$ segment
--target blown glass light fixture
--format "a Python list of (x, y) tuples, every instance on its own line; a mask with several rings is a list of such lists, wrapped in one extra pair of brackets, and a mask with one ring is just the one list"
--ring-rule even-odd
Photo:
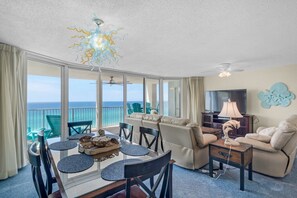
[(79, 34), (70, 37), (72, 38), (80, 40), (69, 47), (78, 49), (81, 60), (80, 62), (83, 64), (97, 65), (101, 65), (105, 62), (117, 62), (120, 56), (117, 51), (115, 43), (116, 37), (119, 30), (103, 30), (102, 27), (104, 21), (98, 18), (93, 18), (94, 23), (97, 25), (96, 29), (91, 30), (87, 30), (79, 28), (74, 28), (68, 27), (68, 29)]

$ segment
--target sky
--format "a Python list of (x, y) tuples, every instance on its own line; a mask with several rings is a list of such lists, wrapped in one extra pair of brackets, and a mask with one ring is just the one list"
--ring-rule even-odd
[[(52, 77), (32, 75), (28, 75), (28, 103), (33, 102), (60, 102), (61, 98), (61, 85), (60, 78), (56, 77)], [(69, 84), (69, 101), (96, 101), (96, 81), (94, 80), (70, 79)], [(115, 85), (103, 84), (103, 101), (123, 101), (123, 85)], [(143, 101), (143, 88), (142, 84), (127, 84), (127, 101)], [(168, 86), (164, 85), (164, 93), (168, 93)], [(164, 100), (167, 101), (167, 94), (164, 95)]]

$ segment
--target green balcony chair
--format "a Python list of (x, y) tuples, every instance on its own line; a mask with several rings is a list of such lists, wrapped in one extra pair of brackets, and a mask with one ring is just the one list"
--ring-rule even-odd
[(128, 115), (129, 115), (133, 113), (133, 110), (130, 103), (127, 103), (127, 107)]
[(51, 129), (50, 133), (48, 134), (46, 138), (59, 137), (61, 134), (61, 115), (46, 115), (46, 118), (49, 125)]
[(39, 132), (44, 131), (45, 136), (47, 136), (50, 132), (51, 130), (50, 129), (42, 128), (35, 130), (31, 130), (31, 127), (28, 127), (27, 130), (27, 140), (29, 140), (33, 142), (35, 141)]
[(146, 114), (150, 114), (151, 110), (151, 104), (148, 102), (146, 102)]
[(142, 112), (141, 104), (139, 103), (134, 103), (132, 104), (133, 110), (133, 112)]

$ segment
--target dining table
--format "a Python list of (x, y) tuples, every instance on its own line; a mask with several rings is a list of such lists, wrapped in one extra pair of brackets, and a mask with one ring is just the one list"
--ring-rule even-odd
[[(126, 181), (124, 178), (120, 180), (113, 181), (107, 180), (102, 178), (101, 173), (105, 168), (117, 162), (121, 161), (125, 162), (133, 159), (138, 160), (147, 160), (152, 159), (158, 155), (158, 153), (154, 151), (149, 149), (148, 153), (144, 155), (138, 156), (129, 155), (125, 154), (118, 149), (97, 155), (91, 156), (95, 163), (90, 164), (90, 167), (80, 172), (70, 173), (66, 173), (59, 170), (58, 166), (60, 161), (64, 158), (80, 154), (81, 155), (86, 155), (80, 153), (78, 147), (79, 143), (78, 140), (68, 140), (74, 142), (78, 144), (74, 147), (67, 150), (58, 150), (50, 149), (52, 144), (62, 141), (67, 141), (67, 140), (60, 137), (56, 138), (51, 138), (47, 139), (48, 153), (57, 182), (60, 192), (63, 198), (82, 197), (106, 197), (111, 195), (125, 188)], [(118, 140), (120, 142), (120, 146), (122, 146), (123, 142), (119, 137)], [(70, 162), (69, 166), (77, 166), (77, 164), (71, 164)], [(130, 142), (125, 141), (124, 145), (125, 144), (131, 144)], [(170, 184), (170, 189), (172, 192), (172, 184)], [(83, 160), (81, 163), (84, 164)]]

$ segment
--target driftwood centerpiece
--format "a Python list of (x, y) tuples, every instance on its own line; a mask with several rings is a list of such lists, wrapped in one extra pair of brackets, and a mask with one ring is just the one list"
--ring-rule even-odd
[(104, 136), (97, 137), (99, 136), (94, 137), (84, 136), (79, 139), (79, 151), (88, 155), (95, 155), (101, 153), (103, 153), (114, 150), (119, 148), (120, 146), (119, 142), (114, 138), (111, 138)]

